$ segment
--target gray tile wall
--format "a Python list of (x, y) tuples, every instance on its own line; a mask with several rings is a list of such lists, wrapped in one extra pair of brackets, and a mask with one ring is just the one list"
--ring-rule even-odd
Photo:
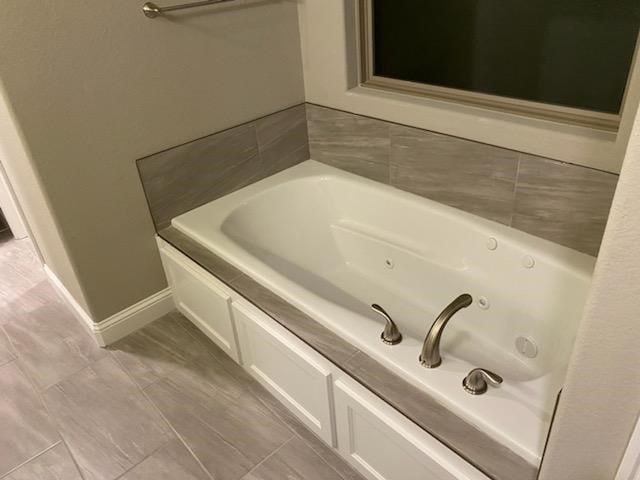
[(262, 118), (138, 160), (138, 168), (154, 222), (158, 230), (167, 226), (174, 217), (298, 163), (309, 158), (305, 105), (299, 105)]
[(308, 104), (294, 107), (139, 160), (138, 166), (153, 218), (158, 230), (167, 226), (173, 217), (310, 158), (467, 211), (592, 255), (597, 255), (617, 180), (617, 175), (479, 143), (318, 106)]
[(461, 209), (592, 255), (597, 255), (617, 181), (617, 175), (509, 150), (322, 107), (306, 104), (311, 158), (334, 166)]

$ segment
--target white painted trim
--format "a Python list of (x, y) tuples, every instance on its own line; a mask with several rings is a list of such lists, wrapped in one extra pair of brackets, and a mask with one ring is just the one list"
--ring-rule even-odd
[(618, 470), (615, 480), (640, 480), (640, 418), (639, 418), (630, 440), (625, 454)]
[(45, 263), (43, 266), (45, 274), (61, 296), (72, 310), (76, 316), (89, 330), (92, 334), (95, 322), (82, 306), (77, 302), (58, 277)]
[(168, 287), (156, 293), (94, 325), (94, 331), (99, 344), (103, 346), (108, 345), (128, 335), (170, 312), (175, 308), (170, 288)]
[(94, 337), (100, 346), (107, 346), (143, 327), (171, 311), (175, 308), (170, 288), (168, 287), (150, 296), (99, 322), (95, 322), (82, 306), (76, 301), (52, 270), (44, 264), (45, 273), (78, 318)]

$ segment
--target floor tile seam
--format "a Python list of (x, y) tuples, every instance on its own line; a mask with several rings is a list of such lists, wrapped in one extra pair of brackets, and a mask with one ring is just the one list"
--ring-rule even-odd
[[(9, 362), (12, 361), (18, 358), (18, 352), (15, 347), (15, 346), (11, 340), (5, 328), (7, 324), (3, 324), (1, 325), (0, 326), (0, 335), (4, 335), (4, 336), (8, 343), (9, 349), (9, 353), (13, 358), (10, 359)], [(3, 365), (7, 363), (6, 361)]]
[[(198, 462), (213, 479), (213, 475), (205, 468), (196, 455), (187, 445), (183, 438), (179, 434), (168, 418), (162, 413), (158, 407), (149, 396), (144, 389), (143, 393), (148, 400), (153, 404), (155, 408), (170, 426), (173, 431)], [(203, 424), (226, 445), (244, 458), (249, 459), (245, 452), (244, 452), (228, 441), (224, 435), (213, 425), (206, 421), (202, 420)], [(252, 467), (247, 474), (266, 459), (294, 438), (295, 438), (295, 433), (289, 428), (285, 422), (272, 412), (272, 413), (278, 422), (289, 431), (290, 435), (283, 443)], [(249, 391), (247, 393), (255, 398), (260, 402), (258, 398)], [(227, 407), (229, 408), (225, 408), (223, 413), (228, 411), (232, 406)], [(168, 379), (160, 379), (166, 382)], [(223, 391), (219, 393), (225, 395)], [(272, 411), (267, 408), (270, 413)]]
[(17, 358), (18, 357), (14, 357), (12, 358), (11, 358), (2, 363), (0, 363), (0, 368), (4, 367), (9, 364), (13, 362), (16, 362)]
[[(160, 417), (165, 423), (176, 438), (184, 447), (189, 453), (200, 467), (211, 480), (216, 480), (200, 460), (177, 430), (156, 404), (152, 400), (145, 390), (147, 388), (160, 382), (166, 380), (159, 376), (155, 381), (143, 388), (139, 385), (135, 381), (126, 369), (121, 366), (122, 370), (132, 379), (144, 397), (151, 406), (152, 408)], [(120, 363), (116, 358), (116, 362), (120, 365)]]
[(79, 463), (73, 454), (72, 451), (67, 442), (61, 434), (61, 442), (64, 446), (76, 469), (78, 473), (78, 474), (82, 480), (85, 480), (85, 476), (83, 470), (80, 465)]
[[(276, 411), (266, 402), (260, 398), (257, 398), (259, 402), (275, 416), (292, 432), (293, 436), (301, 440), (304, 444), (308, 446), (320, 457), (319, 453), (313, 446), (313, 445), (297, 432), (295, 428), (289, 425), (284, 416)], [(308, 428), (300, 422), (301, 428)], [(294, 417), (295, 421), (300, 421)], [(315, 435), (312, 431), (311, 434)], [(266, 393), (270, 394), (269, 392)]]
[[(64, 375), (55, 382), (42, 388), (37, 381), (23, 366), (24, 359), (20, 355), (15, 343), (5, 329), (6, 325), (2, 325), (0, 328), (7, 338), (12, 349), (15, 357), (13, 360), (19, 368), (23, 375), (27, 378), (34, 389), (41, 395), (53, 387), (66, 380), (88, 367), (100, 359), (90, 361), (86, 364), (71, 372)], [(62, 305), (67, 309), (68, 309), (68, 305)], [(68, 312), (76, 318), (70, 310)]]
[[(323, 457), (318, 449), (309, 441), (301, 435), (292, 427), (287, 423), (283, 416), (274, 410), (264, 401), (260, 398), (257, 399), (270, 411), (283, 422), (288, 429), (292, 431), (295, 437), (300, 440), (314, 452), (314, 454), (333, 470), (341, 479), (348, 480)], [(317, 435), (300, 422), (301, 428), (307, 429), (310, 433), (312, 435), (318, 439), (318, 441), (323, 442)], [(338, 453), (334, 451), (334, 448), (330, 446), (331, 451), (342, 460), (342, 457)], [(294, 420), (298, 421), (300, 420), (296, 419)]]
[(132, 464), (116, 477), (112, 480), (116, 480), (120, 479), (132, 470), (151, 457), (157, 452), (161, 449), (167, 446), (172, 439), (170, 438), (165, 442), (154, 449), (137, 462), (131, 462)]
[(98, 360), (93, 360), (70, 373), (66, 374), (61, 377), (55, 382), (45, 387), (37, 387), (39, 392), (43, 394), (47, 392), (55, 387), (68, 380), (72, 377), (86, 369), (92, 367), (94, 363), (102, 359), (96, 359)]
[(27, 465), (27, 464), (43, 455), (57, 446), (61, 444), (61, 440), (59, 439), (51, 445), (26, 460), (8, 471), (1, 475), (0, 479), (4, 479), (21, 468)]
[(47, 417), (51, 423), (51, 427), (53, 427), (56, 432), (58, 436), (58, 443), (60, 440), (64, 440), (60, 426), (56, 416), (52, 413), (44, 397), (43, 392), (38, 389), (36, 384), (24, 370), (25, 369), (21, 367), (19, 359), (16, 359), (15, 362), (18, 369), (25, 377), (30, 384), (36, 395), (41, 406), (42, 406)]
[(293, 441), (296, 437), (295, 433), (292, 433), (292, 436), (288, 439), (266, 456), (249, 470), (240, 480), (244, 479), (262, 465), (275, 455), (288, 444)]
[[(333, 471), (334, 471), (339, 478), (343, 480), (348, 480), (344, 475), (333, 466), (328, 460), (323, 457), (320, 453), (311, 443), (301, 436), (295, 432), (294, 433), (304, 444), (310, 448), (317, 457)], [(336, 449), (332, 446), (328, 446), (335, 455), (341, 460), (348, 464), (342, 457), (338, 452), (334, 451)], [(319, 442), (324, 440), (318, 438)], [(311, 434), (316, 435), (312, 431)], [(350, 469), (352, 467), (349, 465)]]
[[(169, 420), (157, 406), (146, 392), (145, 389), (162, 381), (166, 380), (163, 376), (159, 376), (152, 382), (144, 387), (141, 386), (124, 366), (113, 352), (114, 351), (109, 351), (112, 357), (119, 367), (128, 377), (133, 383), (153, 409), (166, 425), (175, 437), (189, 453), (207, 476), (212, 480), (216, 480), (205, 467), (183, 438), (174, 427)], [(156, 449), (145, 457), (139, 462), (120, 475), (116, 480), (120, 478), (154, 454), (154, 453), (168, 444), (172, 440), (170, 439), (165, 443)]]
[(141, 386), (122, 364), (114, 354), (110, 350), (111, 357), (115, 362), (121, 371), (127, 376), (144, 398), (146, 401), (152, 408), (160, 417), (164, 422), (171, 432), (175, 434), (175, 430), (169, 421), (165, 417), (160, 410), (151, 399), (145, 391), (145, 389), (161, 381), (165, 380), (165, 378), (160, 376), (155, 380), (149, 384), (144, 387)]
[[(92, 360), (87, 359), (87, 363), (79, 367), (78, 369), (66, 374), (61, 377), (55, 382), (42, 388), (35, 382), (34, 383), (38, 391), (43, 394), (47, 392), (53, 388), (70, 379), (70, 378), (88, 368), (90, 368), (96, 363), (108, 357), (108, 355), (104, 355), (100, 357)], [(99, 348), (105, 352), (109, 352), (109, 351), (101, 347)]]
[(116, 354), (114, 350), (107, 349), (110, 356), (127, 375), (134, 383), (139, 389), (143, 391), (147, 388), (158, 383), (163, 380), (167, 380), (169, 374), (175, 371), (174, 369), (162, 375), (152, 372), (155, 377), (153, 380), (143, 386), (139, 384), (138, 380), (132, 375), (120, 360)]
[[(243, 457), (250, 461), (251, 461), (246, 453), (239, 448), (234, 445), (214, 426), (207, 422), (202, 423), (219, 438), (223, 443)], [(280, 448), (294, 437), (294, 433), (290, 432), (291, 434), (281, 445), (276, 448), (276, 450)], [(223, 409), (225, 410), (221, 414), (226, 414), (231, 407)], [(274, 452), (270, 452), (267, 456), (269, 456)], [(264, 459), (264, 458), (258, 462), (261, 463)], [(250, 469), (253, 469), (256, 464)]]
[[(44, 398), (45, 391), (37, 392), (46, 410), (48, 415), (54, 423), (58, 434), (62, 442), (66, 447), (76, 466), (80, 475), (84, 479), (83, 469), (80, 468), (80, 466), (68, 445), (67, 439), (65, 437), (62, 429), (58, 420), (57, 415), (53, 414)], [(150, 455), (156, 452), (160, 448), (168, 443), (168, 440), (138, 462), (131, 462), (133, 465), (116, 478), (118, 478), (128, 471), (136, 466), (144, 460)], [(95, 360), (72, 374), (66, 377), (67, 379), (72, 375), (74, 375), (92, 366), (97, 360)], [(114, 359), (118, 367), (122, 371), (131, 379), (131, 378), (121, 366), (114, 357)], [(59, 384), (59, 382), (46, 389), (49, 390)], [(125, 454), (125, 457), (130, 460), (129, 456)], [(133, 382), (136, 387), (138, 387), (137, 383)], [(145, 399), (147, 399), (145, 395)]]

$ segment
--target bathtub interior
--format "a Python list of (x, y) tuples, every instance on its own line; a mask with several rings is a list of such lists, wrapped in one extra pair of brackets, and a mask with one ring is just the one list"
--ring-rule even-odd
[[(555, 379), (562, 377), (568, 361), (590, 280), (593, 258), (551, 244), (431, 202), (417, 201), (411, 196), (399, 195), (365, 182), (352, 182), (349, 178), (324, 175), (295, 179), (258, 192), (227, 214), (220, 228), (223, 234), (251, 255), (292, 281), (326, 300), (379, 323), (380, 330), (383, 322), (369, 307), (378, 302), (393, 317), (404, 335), (422, 341), (428, 328), (441, 310), (460, 293), (470, 293), (474, 299), (472, 306), (459, 312), (449, 323), (442, 340), (443, 357), (452, 356), (499, 373), (509, 382), (529, 382), (552, 374)], [(523, 355), (516, 346), (517, 339), (528, 341), (528, 355)], [(557, 380), (548, 395), (555, 397), (559, 386)], [(497, 240), (497, 249), (487, 248), (493, 237)]]

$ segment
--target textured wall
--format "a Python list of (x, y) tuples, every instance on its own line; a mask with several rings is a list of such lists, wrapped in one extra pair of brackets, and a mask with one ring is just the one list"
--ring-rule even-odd
[(318, 106), (307, 104), (307, 112), (311, 158), (365, 176), (507, 225), (592, 255), (597, 254), (618, 177), (613, 174), (505, 149)]
[(638, 343), (640, 336), (640, 253), (640, 196), (637, 189), (640, 184), (640, 117), (638, 117), (630, 141), (597, 264), (591, 290), (575, 344), (573, 355), (541, 470), (540, 480), (612, 480), (627, 444), (640, 408), (640, 349)]
[[(229, 4), (177, 13), (170, 18), (147, 19), (140, 13), (141, 2), (128, 0), (67, 2), (45, 2), (33, 0), (5, 0), (0, 13), (0, 82), (5, 90), (13, 120), (18, 124), (27, 152), (60, 238), (60, 248), (50, 249), (46, 260), (67, 285), (72, 283), (74, 272), (82, 291), (71, 288), (77, 298), (84, 295), (88, 309), (95, 320), (101, 320), (166, 286), (153, 237), (153, 230), (134, 160), (159, 151), (305, 101), (296, 2), (238, 0)], [(67, 251), (69, 262), (57, 261), (58, 251)], [(45, 228), (40, 242), (50, 244)]]

